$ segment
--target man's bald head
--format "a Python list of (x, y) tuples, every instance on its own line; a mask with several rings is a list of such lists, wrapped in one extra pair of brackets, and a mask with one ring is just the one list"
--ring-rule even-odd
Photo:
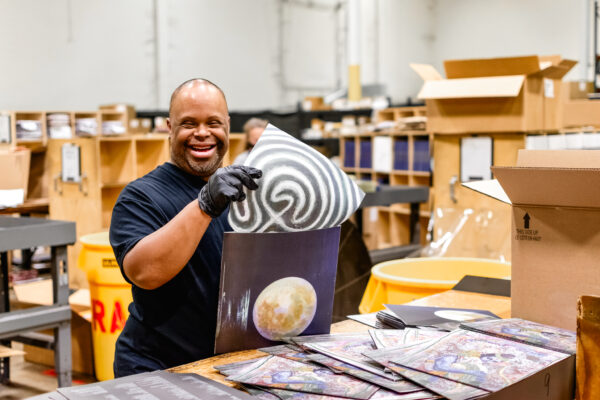
[(221, 88), (212, 82), (206, 79), (200, 78), (194, 78), (186, 81), (180, 84), (173, 92), (170, 99), (169, 114), (170, 116), (174, 102), (179, 94), (184, 88), (188, 88), (192, 87), (196, 85), (209, 85), (217, 89), (222, 95), (226, 105), (227, 105), (226, 98), (224, 93)]

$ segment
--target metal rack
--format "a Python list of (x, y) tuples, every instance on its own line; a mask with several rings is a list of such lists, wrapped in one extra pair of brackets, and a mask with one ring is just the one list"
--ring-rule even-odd
[[(37, 218), (22, 217), (18, 218), (1, 216), (0, 224), (0, 343), (10, 345), (10, 338), (25, 332), (52, 328), (54, 332), (55, 368), (59, 386), (71, 386), (71, 334), (70, 329), (71, 311), (68, 301), (69, 290), (68, 283), (67, 252), (67, 245), (75, 243), (76, 239), (75, 223)], [(31, 248), (38, 246), (51, 246), (51, 275), (53, 282), (53, 304), (15, 311), (10, 311), (9, 294), (9, 273), (8, 252), (14, 249), (22, 249)], [(9, 380), (9, 358), (0, 359), (0, 380), (3, 384)]]

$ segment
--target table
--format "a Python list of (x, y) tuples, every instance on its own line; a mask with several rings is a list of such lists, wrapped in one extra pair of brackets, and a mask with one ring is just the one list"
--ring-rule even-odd
[[(454, 307), (457, 308), (471, 308), (486, 309), (504, 318), (510, 317), (510, 298), (501, 296), (497, 296), (475, 293), (451, 290), (416, 300), (406, 304), (413, 305)], [(247, 350), (220, 355), (180, 366), (172, 368), (168, 371), (179, 373), (195, 373), (231, 387), (235, 386), (234, 382), (227, 381), (223, 375), (213, 368), (213, 366), (248, 360), (265, 356), (266, 354), (257, 350)], [(345, 320), (345, 321), (334, 323), (331, 328), (331, 333), (357, 332), (367, 331), (370, 327), (352, 320)]]
[(36, 199), (28, 199), (23, 203), (19, 205), (14, 207), (10, 207), (0, 208), (0, 214), (20, 214), (25, 216), (29, 216), (32, 213), (48, 214), (49, 210), (49, 200), (46, 198), (40, 198)]
[[(0, 341), (5, 342), (10, 338), (24, 332), (54, 328), (55, 366), (59, 386), (71, 386), (71, 338), (70, 327), (71, 311), (68, 301), (69, 290), (68, 282), (67, 246), (76, 242), (75, 223), (37, 218), (0, 216)], [(15, 311), (10, 311), (9, 294), (9, 274), (8, 251), (15, 249), (29, 248), (37, 246), (51, 246), (51, 275), (53, 282), (53, 304)], [(9, 378), (9, 360), (5, 358), (0, 360), (0, 381), (5, 384)]]

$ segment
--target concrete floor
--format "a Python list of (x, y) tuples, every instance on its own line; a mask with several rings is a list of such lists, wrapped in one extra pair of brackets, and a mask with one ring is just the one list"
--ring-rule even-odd
[[(23, 356), (16, 356), (11, 357), (10, 368), (10, 380), (9, 384), (5, 385), (0, 384), (0, 400), (11, 400), (22, 399), (53, 391), (57, 389), (57, 381), (56, 377), (52, 375), (52, 367), (50, 367), (25, 361)], [(91, 383), (95, 381), (93, 377), (77, 374), (73, 374), (73, 385)], [(13, 342), (12, 348), (18, 349), (22, 349), (22, 344)]]

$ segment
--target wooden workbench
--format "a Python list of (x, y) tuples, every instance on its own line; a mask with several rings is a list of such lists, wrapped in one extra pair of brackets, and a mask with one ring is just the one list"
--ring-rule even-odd
[[(488, 310), (503, 318), (510, 318), (510, 298), (506, 297), (475, 293), (450, 290), (445, 292), (419, 299), (409, 303), (411, 305), (482, 309)], [(183, 373), (195, 373), (235, 388), (235, 382), (225, 381), (225, 377), (212, 367), (220, 365), (262, 357), (268, 354), (255, 350), (246, 350), (224, 354), (176, 367), (168, 370), (172, 372)], [(352, 320), (346, 320), (332, 325), (331, 330), (332, 333), (356, 332), (367, 331), (370, 327)]]

